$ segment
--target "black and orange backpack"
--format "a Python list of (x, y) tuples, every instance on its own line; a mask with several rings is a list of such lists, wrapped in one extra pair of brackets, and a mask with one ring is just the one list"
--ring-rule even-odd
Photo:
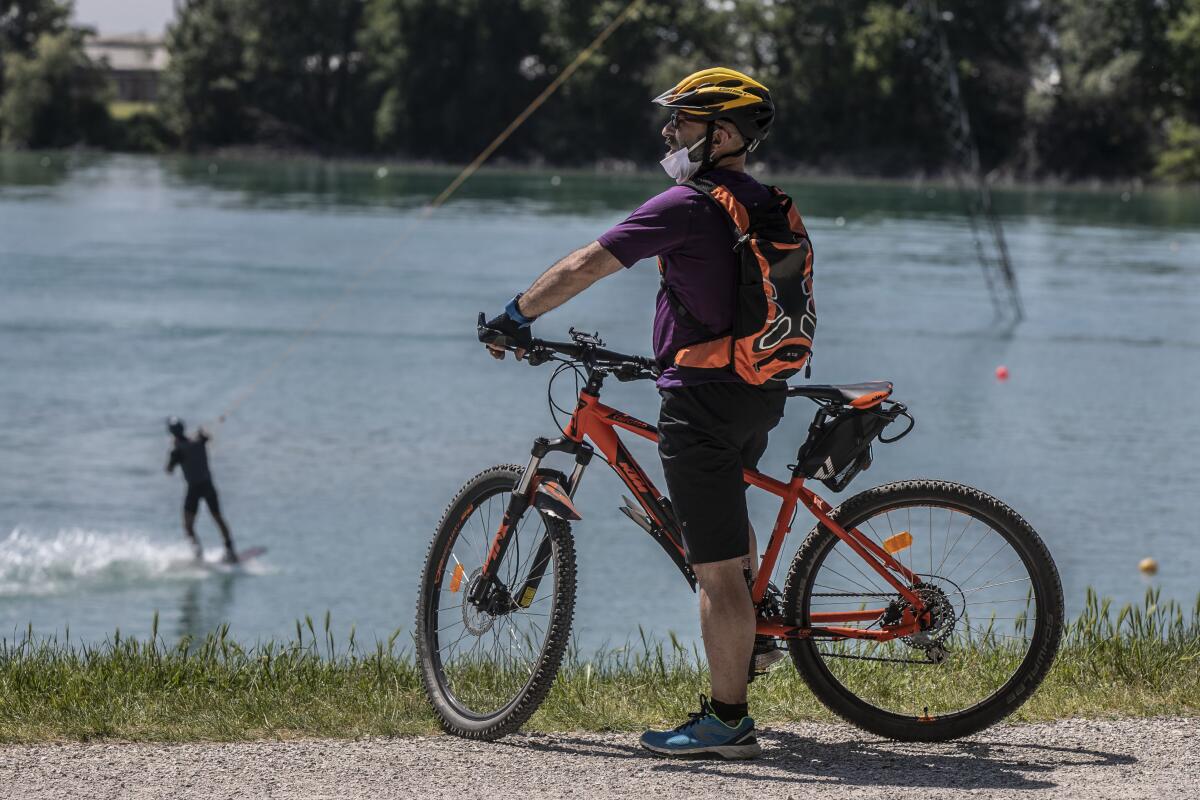
[[(790, 198), (777, 187), (769, 187), (773, 201), (749, 212), (726, 187), (699, 177), (684, 184), (710, 198), (729, 219), (735, 238), (734, 250), (738, 257), (732, 330), (714, 333), (714, 338), (679, 349), (674, 358), (675, 365), (696, 369), (730, 370), (752, 386), (789, 379), (809, 363), (816, 322), (812, 275), (813, 253), (808, 233)], [(665, 271), (661, 280), (676, 314), (702, 329), (707, 328), (690, 314), (667, 284)]]

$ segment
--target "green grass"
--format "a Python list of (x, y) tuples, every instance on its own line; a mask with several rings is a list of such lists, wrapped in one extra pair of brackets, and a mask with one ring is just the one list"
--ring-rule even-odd
[(158, 104), (147, 102), (121, 101), (115, 101), (108, 104), (108, 108), (110, 116), (117, 120), (125, 120), (137, 114), (144, 113), (153, 115), (157, 115), (158, 111)]
[[(245, 648), (230, 640), (225, 628), (200, 641), (185, 639), (171, 647), (155, 636), (145, 642), (115, 636), (99, 646), (80, 646), (36, 637), (30, 629), (17, 641), (0, 641), (0, 742), (25, 742), (111, 738), (150, 741), (221, 740), (419, 734), (438, 730), (411, 657), (392, 639), (366, 648), (355, 641), (353, 630), (344, 645), (336, 643), (327, 617), (320, 633), (310, 619), (298, 624), (294, 641)], [(1143, 605), (1115, 611), (1089, 591), (1085, 612), (1071, 624), (1053, 669), (1038, 693), (1015, 715), (1017, 720), (1030, 721), (1079, 716), (1188, 715), (1200, 713), (1200, 598), (1190, 612), (1149, 592)], [(673, 642), (665, 645), (644, 642), (585, 658), (573, 652), (546, 702), (527, 727), (542, 730), (640, 730), (646, 725), (684, 718), (708, 682), (698, 654)], [(759, 721), (831, 720), (790, 666), (783, 666), (751, 685), (751, 706)], [(862, 681), (889, 668), (870, 662), (852, 662)], [(1005, 654), (974, 653), (981, 671)]]

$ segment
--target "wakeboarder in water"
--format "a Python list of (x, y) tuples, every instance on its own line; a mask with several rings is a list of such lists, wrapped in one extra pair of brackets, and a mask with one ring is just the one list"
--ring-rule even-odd
[(224, 539), (225, 551), (223, 559), (224, 563), (237, 563), (238, 557), (234, 549), (229, 529), (221, 513), (219, 501), (209, 468), (206, 446), (209, 436), (202, 428), (198, 429), (194, 437), (190, 439), (186, 437), (184, 422), (175, 416), (167, 420), (167, 427), (174, 440), (165, 469), (170, 474), (178, 464), (181, 468), (187, 487), (183, 511), (183, 522), (185, 533), (189, 539), (197, 560), (202, 559), (202, 549), (194, 529), (195, 520), (201, 498), (205, 501)]

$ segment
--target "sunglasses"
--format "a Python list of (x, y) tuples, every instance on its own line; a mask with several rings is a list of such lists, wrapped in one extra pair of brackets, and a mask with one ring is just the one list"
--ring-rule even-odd
[(699, 123), (705, 121), (701, 118), (687, 114), (678, 110), (674, 110), (669, 118), (669, 122), (670, 126), (677, 129), (681, 123), (687, 123), (692, 122)]

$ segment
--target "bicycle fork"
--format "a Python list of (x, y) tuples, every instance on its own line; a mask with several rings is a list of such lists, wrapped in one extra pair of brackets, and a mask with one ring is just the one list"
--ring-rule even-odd
[[(483, 566), (481, 577), (473, 586), (465, 600), (493, 615), (511, 612), (518, 608), (527, 608), (532, 604), (552, 554), (553, 544), (548, 532), (542, 537), (523, 585), (514, 593), (497, 579), (498, 568), (511, 541), (514, 530), (531, 505), (540, 512), (564, 520), (576, 520), (582, 517), (571, 501), (594, 451), (590, 445), (561, 438), (552, 441), (539, 436), (534, 443), (528, 464), (510, 499)], [(549, 452), (565, 452), (575, 455), (575, 468), (565, 487), (553, 478), (537, 475), (541, 462)]]

